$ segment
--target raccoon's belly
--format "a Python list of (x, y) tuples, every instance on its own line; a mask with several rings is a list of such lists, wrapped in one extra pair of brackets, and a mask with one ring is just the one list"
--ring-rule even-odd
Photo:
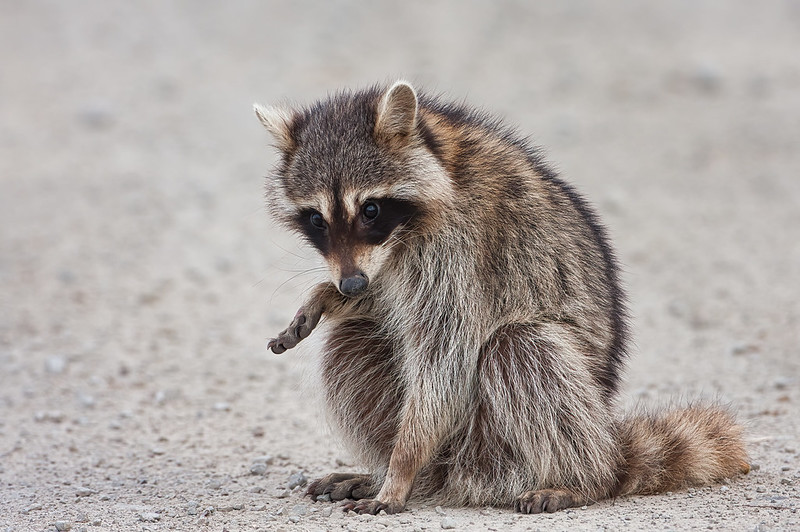
[(399, 367), (395, 359), (393, 342), (379, 333), (377, 322), (367, 319), (351, 319), (331, 324), (322, 359), (322, 379), (325, 390), (328, 411), (337, 427), (346, 439), (354, 454), (372, 468), (387, 467), (399, 425), (399, 416), (404, 394), (400, 384)]

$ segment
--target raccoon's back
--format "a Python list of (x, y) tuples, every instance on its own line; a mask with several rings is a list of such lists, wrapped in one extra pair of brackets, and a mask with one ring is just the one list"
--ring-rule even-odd
[(423, 99), (421, 118), (422, 138), (450, 175), (456, 191), (452, 219), (473, 242), (469, 251), (476, 260), (475, 282), (481, 285), (487, 316), (500, 321), (552, 320), (571, 324), (583, 336), (592, 355), (603, 360), (598, 369), (610, 396), (616, 390), (617, 374), (625, 357), (628, 332), (625, 296), (619, 282), (617, 262), (605, 230), (594, 210), (573, 187), (557, 176), (545, 163), (536, 149), (498, 121), (470, 108), (444, 103), (434, 99)]

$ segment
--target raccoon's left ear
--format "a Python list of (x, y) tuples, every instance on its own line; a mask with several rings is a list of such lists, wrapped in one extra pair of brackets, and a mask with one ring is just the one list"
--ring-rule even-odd
[(418, 99), (415, 91), (409, 83), (403, 80), (397, 80), (384, 94), (378, 104), (375, 131), (375, 136), (389, 141), (404, 140), (410, 137), (415, 131), (417, 119)]
[(295, 114), (291, 111), (283, 108), (272, 106), (263, 106), (258, 104), (254, 104), (254, 111), (259, 120), (273, 136), (276, 142), (278, 148), (284, 151), (291, 151), (295, 146), (295, 140), (291, 133), (291, 129)]

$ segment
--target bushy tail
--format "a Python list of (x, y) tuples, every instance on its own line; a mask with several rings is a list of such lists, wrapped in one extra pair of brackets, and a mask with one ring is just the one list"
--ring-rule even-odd
[(615, 495), (640, 494), (651, 494), (675, 490), (698, 485), (706, 485), (747, 472), (750, 468), (742, 436), (743, 429), (727, 411), (718, 406), (692, 406), (655, 415), (634, 415), (619, 422), (619, 433), (623, 454), (623, 462)]

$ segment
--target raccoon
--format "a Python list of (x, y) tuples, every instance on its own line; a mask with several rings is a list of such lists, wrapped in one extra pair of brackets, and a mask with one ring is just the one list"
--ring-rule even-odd
[(257, 117), (274, 138), (283, 158), (267, 182), (268, 206), (275, 218), (315, 247), (327, 263), (331, 280), (314, 287), (289, 326), (267, 345), (276, 354), (294, 347), (323, 321), (327, 334), (321, 357), (321, 381), (331, 419), (356, 456), (369, 469), (365, 474), (333, 473), (310, 484), (307, 495), (345, 502), (344, 509), (368, 514), (402, 512), (411, 496), (444, 505), (502, 505), (526, 513), (550, 512), (629, 494), (650, 494), (710, 483), (750, 470), (740, 427), (723, 407), (697, 405), (657, 414), (618, 415), (616, 399), (628, 338), (628, 320), (616, 260), (598, 216), (572, 187), (557, 177), (528, 142), (486, 114), (421, 93), (402, 79), (390, 86), (338, 93), (305, 109), (255, 106)]

